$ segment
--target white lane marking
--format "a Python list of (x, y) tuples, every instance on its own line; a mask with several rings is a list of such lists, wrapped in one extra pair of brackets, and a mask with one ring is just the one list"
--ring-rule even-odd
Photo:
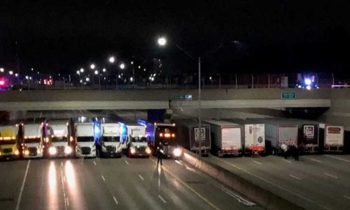
[(102, 174), (101, 176), (102, 180), (105, 182), (106, 181), (104, 176)]
[(252, 162), (258, 165), (262, 165), (262, 163), (258, 161), (254, 160), (252, 160)]
[(350, 160), (349, 160), (339, 157), (328, 155), (324, 155), (327, 157), (338, 160), (343, 161), (349, 163), (350, 163)]
[(113, 194), (113, 199), (117, 206), (119, 203), (115, 196)]
[(293, 162), (284, 158), (280, 159), (290, 164)]
[(190, 167), (186, 166), (185, 167), (186, 169), (193, 172), (196, 172), (196, 170)]
[(319, 206), (324, 209), (328, 209), (327, 207), (319, 204), (315, 201), (311, 199), (306, 197), (305, 195), (301, 194), (291, 191), (285, 187), (278, 185), (274, 183), (273, 182), (266, 179), (244, 169), (236, 165), (226, 161), (219, 159), (221, 158), (213, 157), (213, 159), (215, 159), (226, 164), (230, 165), (230, 166), (235, 168), (248, 174), (265, 182), (275, 187), (283, 190), (300, 198), (314, 204)]
[(336, 175), (325, 172), (324, 175), (330, 177), (334, 179), (338, 179), (338, 175), (337, 177)]
[(165, 205), (167, 203), (165, 199), (160, 195), (158, 195), (158, 197)]
[(144, 179), (140, 173), (138, 176), (143, 182), (144, 180)]
[(350, 200), (350, 196), (344, 195), (344, 198)]
[(19, 210), (20, 204), (22, 197), (23, 192), (25, 183), (26, 181), (29, 169), (30, 163), (31, 160), (29, 160), (27, 164), (26, 170), (24, 176), (20, 190), (19, 196), (18, 197), (16, 206), (15, 210)]
[(227, 194), (235, 199), (239, 202), (246, 206), (255, 206), (256, 204), (246, 199), (235, 193), (223, 186), (221, 186), (220, 189)]
[(128, 166), (129, 164), (129, 163), (126, 159), (125, 162)]
[(183, 166), (183, 162), (182, 164), (179, 160), (175, 160), (176, 163), (182, 166)]
[(290, 177), (300, 181), (301, 180), (303, 179), (299, 177), (292, 174), (289, 174)]
[[(166, 172), (176, 180), (179, 182), (189, 190), (193, 192), (195, 194), (201, 199), (214, 209), (219, 210), (221, 209), (218, 207), (203, 196), (190, 186), (186, 183), (180, 178), (174, 174), (170, 171), (164, 166), (162, 169)], [(153, 161), (156, 166), (156, 161), (151, 159), (151, 161)]]
[(96, 167), (96, 162), (94, 161), (93, 162), (93, 163)]
[(311, 161), (319, 163), (322, 163), (322, 161), (312, 158), (310, 158)]

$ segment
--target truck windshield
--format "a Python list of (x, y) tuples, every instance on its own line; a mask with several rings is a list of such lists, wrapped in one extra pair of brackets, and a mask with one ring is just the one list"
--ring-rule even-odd
[(55, 136), (53, 137), (52, 138), (52, 142), (67, 142), (68, 140), (69, 139), (65, 136), (61, 136), (59, 137)]
[(132, 137), (131, 140), (131, 142), (147, 142), (147, 141), (146, 137)]
[(94, 137), (77, 137), (77, 142), (94, 142)]
[(103, 136), (102, 139), (102, 141), (107, 142), (119, 142), (120, 141), (120, 137), (118, 136)]
[(27, 138), (23, 140), (25, 141), (23, 142), (28, 143), (39, 143), (41, 140), (41, 138)]
[(16, 142), (16, 140), (0, 140), (0, 145), (9, 144), (15, 144)]

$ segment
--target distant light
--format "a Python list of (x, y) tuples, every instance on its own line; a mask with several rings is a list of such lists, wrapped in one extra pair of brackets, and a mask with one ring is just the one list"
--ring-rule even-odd
[(39, 75), (40, 73), (38, 70), (37, 74)]
[(109, 57), (108, 61), (111, 63), (114, 63), (115, 62), (115, 58), (116, 57), (113, 56)]
[(209, 80), (212, 80), (212, 76), (211, 77), (210, 75)]
[(80, 83), (83, 83), (83, 80), (80, 80)]
[(4, 73), (3, 72), (5, 71), (4, 68), (0, 68), (0, 72)]
[(2, 78), (0, 81), (0, 86), (4, 86), (5, 84), (5, 82)]
[(141, 66), (138, 66), (138, 69), (141, 69)]
[(13, 75), (13, 71), (11, 69), (9, 72), (10, 75)]
[(118, 75), (119, 80), (121, 77), (121, 75)]
[(125, 64), (123, 63), (121, 63), (119, 67), (121, 68), (119, 69), (125, 69)]
[(80, 70), (76, 71), (77, 75), (80, 75), (80, 71), (78, 71)]
[(311, 90), (311, 86), (309, 85), (307, 85), (306, 88), (307, 90)]
[(309, 86), (313, 83), (312, 82), (310, 78), (305, 78), (304, 80), (304, 84), (308, 86)]
[(97, 71), (96, 69), (94, 72), (95, 75), (98, 75), (99, 73), (98, 69)]
[(90, 78), (88, 76), (86, 79), (86, 82), (89, 82), (90, 80)]
[(157, 41), (158, 45), (161, 46), (165, 46), (167, 43), (167, 39), (164, 37), (159, 37)]
[(32, 76), (31, 77), (30, 75), (29, 80), (32, 80)]
[(133, 61), (130, 62), (133, 66), (134, 62)]
[(146, 72), (146, 68), (142, 69), (145, 71), (143, 72)]
[(20, 75), (17, 73), (15, 73), (15, 77), (18, 77)]
[(84, 71), (83, 67), (82, 69), (81, 67), (80, 72), (83, 73)]
[(34, 71), (34, 68), (31, 68), (31, 71)]
[(106, 72), (106, 68), (103, 68), (102, 71), (105, 72)]
[(130, 77), (130, 82), (133, 82), (133, 77)]
[(90, 69), (95, 69), (96, 65), (95, 67), (95, 64), (91, 64), (90, 67)]
[(27, 79), (28, 81), (29, 77), (28, 74), (27, 76), (26, 74), (25, 79)]

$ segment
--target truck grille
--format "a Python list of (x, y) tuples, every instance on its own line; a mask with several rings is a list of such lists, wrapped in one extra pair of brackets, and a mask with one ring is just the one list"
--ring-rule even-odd
[(37, 148), (35, 147), (30, 147), (28, 148), (30, 156), (31, 155), (35, 155), (33, 156), (37, 155)]
[(4, 151), (2, 152), (7, 153), (12, 153), (12, 149), (10, 148), (6, 148), (2, 150)]
[(146, 148), (147, 147), (140, 147), (136, 149), (140, 152), (145, 152)]
[(91, 153), (91, 148), (89, 147), (81, 147), (81, 152), (82, 154), (87, 155)]
[(116, 151), (116, 147), (114, 146), (107, 146), (107, 148), (106, 146), (107, 152), (111, 153), (109, 152), (115, 152)]
[(58, 146), (56, 147), (57, 151), (57, 154), (64, 154), (64, 146)]

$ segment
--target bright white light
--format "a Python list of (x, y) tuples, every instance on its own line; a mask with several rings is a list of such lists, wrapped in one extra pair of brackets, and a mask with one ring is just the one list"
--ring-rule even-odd
[(310, 78), (305, 78), (304, 81), (305, 85), (310, 86), (312, 82)]
[(15, 77), (18, 77), (19, 76), (18, 73), (15, 73)]
[(0, 72), (4, 73), (3, 72), (5, 71), (4, 68), (0, 68)]
[(71, 154), (73, 152), (72, 147), (68, 146), (64, 148), (64, 153), (67, 155)]
[(133, 66), (134, 62), (133, 61), (130, 62)]
[(125, 69), (125, 64), (123, 63), (121, 63), (119, 67), (121, 68), (119, 69)]
[(56, 155), (57, 154), (57, 150), (56, 147), (50, 147), (49, 150), (49, 154), (52, 155)]
[(91, 69), (95, 69), (96, 65), (95, 67), (95, 64), (91, 64), (90, 67)]
[(103, 68), (102, 71), (105, 72), (106, 72), (106, 68)]
[(31, 71), (34, 71), (34, 68), (31, 68)]
[(30, 75), (29, 80), (32, 80), (32, 77)]
[(81, 68), (80, 71), (82, 74), (84, 72), (84, 68)]
[(11, 69), (9, 72), (10, 75), (13, 75), (13, 71)]
[(142, 69), (145, 71), (143, 72), (146, 72), (146, 68)]
[(96, 69), (94, 72), (95, 75), (98, 75), (99, 73), (98, 69), (97, 71)]
[(80, 71), (78, 71), (80, 70), (76, 71), (77, 75), (80, 75)]
[(182, 153), (182, 150), (179, 148), (175, 148), (173, 151), (173, 155), (176, 157), (180, 157)]
[(80, 83), (83, 83), (83, 80), (80, 80)]
[(90, 78), (88, 76), (86, 79), (86, 82), (89, 82), (90, 80)]
[(133, 82), (133, 77), (130, 77), (130, 82)]
[(141, 66), (138, 66), (138, 69), (141, 69)]
[(167, 39), (164, 37), (159, 37), (157, 41), (158, 45), (161, 46), (165, 46), (167, 43)]
[(27, 76), (26, 74), (25, 79), (27, 79), (28, 81), (29, 77), (28, 74)]
[(309, 85), (307, 85), (306, 88), (307, 90), (311, 90), (311, 86)]
[(212, 76), (210, 76), (209, 79), (212, 80)]
[(108, 61), (111, 63), (114, 63), (115, 62), (115, 58), (116, 57), (113, 56), (109, 57)]

